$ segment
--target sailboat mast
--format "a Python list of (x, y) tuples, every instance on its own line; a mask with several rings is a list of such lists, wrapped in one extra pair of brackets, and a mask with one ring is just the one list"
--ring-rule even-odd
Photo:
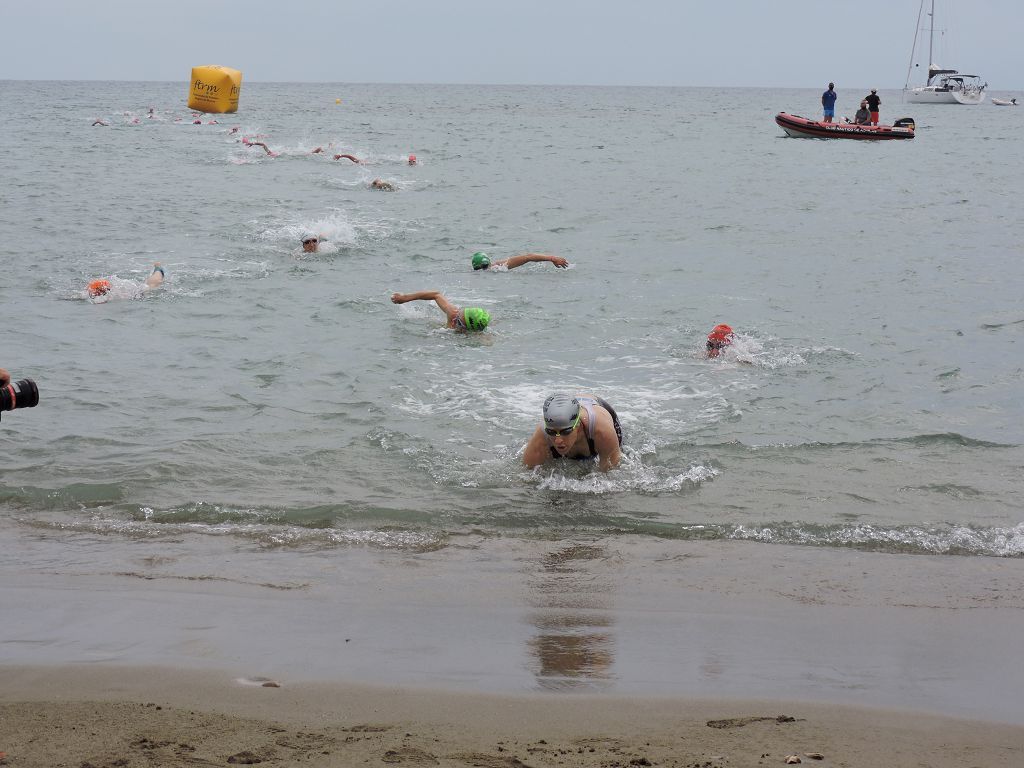
[(920, 25), (920, 18), (923, 12), (923, 8), (925, 0), (921, 0), (919, 6), (917, 18), (915, 25), (915, 31), (913, 41), (912, 49), (908, 66), (906, 79), (904, 87), (904, 92), (908, 88), (912, 70), (914, 65), (914, 61), (919, 34), (921, 30)]
[[(930, 25), (929, 48), (928, 68), (929, 68), (934, 64), (933, 51), (934, 27), (934, 22), (935, 0), (931, 0)], [(930, 72), (929, 74), (929, 82), (930, 80)]]

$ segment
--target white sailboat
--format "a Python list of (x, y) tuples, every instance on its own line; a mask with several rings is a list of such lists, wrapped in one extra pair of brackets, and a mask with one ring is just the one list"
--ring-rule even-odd
[[(953, 69), (943, 69), (933, 63), (929, 63), (928, 78), (925, 85), (908, 89), (910, 76), (917, 44), (917, 34), (920, 30), (920, 19), (925, 0), (921, 0), (916, 31), (904, 90), (907, 101), (912, 103), (979, 104), (984, 100), (987, 83), (982, 83), (979, 76), (963, 74)], [(929, 62), (933, 62), (933, 50), (935, 27), (935, 0), (931, 0), (931, 6), (929, 28)]]

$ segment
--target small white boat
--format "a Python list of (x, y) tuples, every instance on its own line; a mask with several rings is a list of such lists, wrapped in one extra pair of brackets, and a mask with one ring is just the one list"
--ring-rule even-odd
[(998, 106), (1016, 106), (1017, 102), (1016, 98), (1011, 99), (1007, 100), (992, 98), (991, 101), (992, 104)]

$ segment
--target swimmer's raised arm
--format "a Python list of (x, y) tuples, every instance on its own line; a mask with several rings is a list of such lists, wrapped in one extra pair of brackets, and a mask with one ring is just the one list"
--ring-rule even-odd
[(357, 164), (361, 164), (362, 161), (350, 154), (335, 154), (333, 157), (334, 160), (338, 160), (343, 158), (351, 161)]
[(450, 318), (458, 316), (459, 311), (440, 291), (422, 291), (406, 294), (396, 293), (392, 295), (391, 299), (393, 303), (400, 304), (411, 301), (422, 300), (434, 301), (441, 310)]
[(532, 262), (549, 262), (558, 268), (567, 268), (569, 262), (563, 257), (537, 253), (529, 253), (512, 257), (506, 260), (495, 262), (496, 266), (504, 266), (508, 269), (513, 269), (524, 264)]

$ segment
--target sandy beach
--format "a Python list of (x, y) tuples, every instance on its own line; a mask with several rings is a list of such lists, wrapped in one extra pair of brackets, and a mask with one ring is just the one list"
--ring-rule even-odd
[(749, 766), (783, 764), (789, 754), (822, 765), (1011, 766), (1024, 761), (1024, 717), (1019, 642), (1024, 625), (1024, 565), (1018, 559), (903, 556), (752, 544), (588, 539), (576, 543), (470, 539), (441, 551), (411, 555), (368, 551), (291, 553), (251, 552), (232, 566), (227, 544), (217, 539), (177, 554), (174, 541), (133, 542), (122, 563), (98, 537), (94, 557), (54, 569), (62, 537), (5, 530), (4, 541), (21, 561), (0, 566), (4, 587), (3, 664), (0, 668), (0, 748), (11, 766), (122, 766), (251, 764), (332, 766), (389, 763), (498, 766), (595, 765)]
[(224, 676), (178, 671), (130, 668), (117, 670), (76, 667), (3, 669), (0, 717), (5, 765), (28, 768), (228, 765), (235, 764), (334, 766), (397, 764), (416, 766), (482, 766), (489, 768), (528, 766), (670, 766), (706, 768), (782, 765), (794, 754), (805, 764), (840, 766), (870, 765), (956, 767), (1021, 765), (1024, 728), (881, 710), (869, 710), (778, 701), (637, 698), (563, 695), (494, 696), (349, 685), (244, 686)]

